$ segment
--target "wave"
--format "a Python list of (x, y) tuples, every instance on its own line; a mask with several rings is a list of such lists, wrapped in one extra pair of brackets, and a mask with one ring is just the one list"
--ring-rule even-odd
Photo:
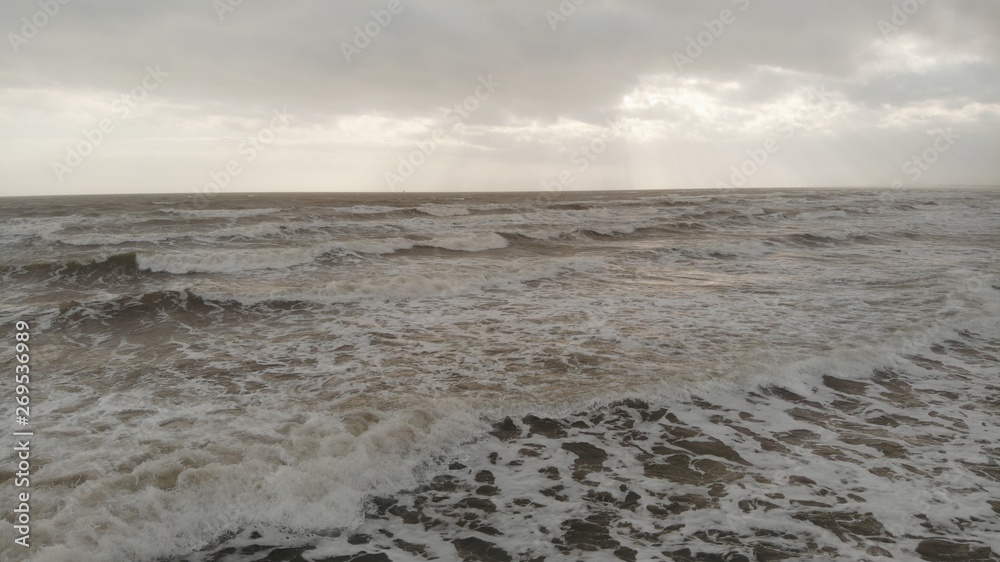
[[(234, 226), (210, 230), (190, 232), (167, 232), (163, 231), (142, 233), (138, 232), (108, 233), (87, 232), (78, 234), (66, 233), (47, 233), (40, 236), (47, 241), (76, 246), (109, 246), (136, 243), (152, 243), (196, 239), (215, 239), (234, 238), (251, 239), (266, 238), (303, 232), (303, 227), (295, 227), (277, 223), (259, 223), (245, 226)], [(167, 226), (175, 226), (174, 222), (168, 222)]]
[(862, 235), (856, 235), (840, 232), (823, 232), (821, 233), (811, 232), (809, 233), (799, 233), (776, 237), (769, 238), (768, 240), (785, 246), (800, 247), (818, 247), (839, 245), (856, 240), (863, 240), (867, 238)]
[(857, 242), (868, 242), (876, 239), (869, 235), (832, 232), (822, 233), (801, 233), (758, 239), (744, 240), (739, 242), (702, 245), (695, 247), (673, 248), (690, 257), (703, 258), (725, 258), (744, 257), (753, 258), (768, 255), (782, 248), (794, 249), (799, 248), (815, 248), (837, 246)]
[(435, 217), (439, 218), (458, 217), (473, 215), (498, 215), (531, 212), (537, 211), (540, 207), (536, 205), (485, 203), (469, 206), (449, 204), (437, 204), (429, 203), (417, 206), (357, 205), (349, 207), (329, 209), (324, 209), (325, 212), (350, 215), (369, 220), (391, 218), (424, 218)]
[(601, 224), (584, 226), (572, 226), (564, 227), (503, 231), (503, 235), (518, 239), (528, 239), (536, 241), (543, 241), (561, 239), (569, 239), (583, 237), (600, 239), (632, 234), (654, 228), (651, 223), (645, 221), (633, 223)]
[(125, 253), (108, 255), (100, 254), (89, 259), (75, 259), (58, 263), (47, 262), (24, 265), (8, 266), (0, 267), (0, 271), (5, 275), (21, 275), (26, 274), (36, 277), (69, 277), (86, 276), (97, 277), (110, 274), (120, 275), (138, 273), (137, 255), (134, 251)]
[(606, 238), (624, 234), (626, 235), (635, 233), (640, 227), (628, 223), (623, 225), (611, 225), (593, 226), (586, 228), (579, 229), (575, 232), (588, 236)]
[(0, 238), (7, 240), (21, 240), (36, 237), (45, 239), (79, 218), (75, 216), (67, 217), (35, 218), (16, 217), (0, 222)]
[(438, 217), (462, 216), (469, 215), (470, 213), (469, 209), (460, 206), (440, 205), (427, 205), (416, 208), (417, 211)]
[(199, 295), (189, 288), (178, 290), (156, 290), (134, 294), (112, 295), (107, 298), (87, 301), (73, 300), (61, 303), (59, 307), (58, 318), (64, 321), (75, 322), (86, 319), (122, 318), (126, 314), (139, 314), (156, 313), (164, 310), (174, 314), (180, 309), (196, 312), (207, 312), (224, 308), (224, 303), (214, 302)]
[(433, 216), (438, 217), (463, 216), (471, 214), (469, 209), (461, 206), (449, 205), (426, 204), (418, 207), (378, 205), (355, 205), (350, 207), (334, 209), (334, 212), (353, 215), (378, 217), (395, 216), (408, 217)]
[(159, 212), (180, 215), (185, 217), (198, 218), (239, 218), (273, 214), (281, 211), (281, 208), (237, 209), (203, 209), (199, 210), (185, 209), (171, 209), (157, 209)]
[[(248, 404), (238, 428), (220, 427), (210, 454), (198, 447), (180, 446), (162, 426), (175, 422), (176, 409), (146, 409), (154, 427), (156, 455), (145, 456), (129, 471), (80, 472), (87, 481), (67, 489), (58, 514), (38, 513), (39, 525), (66, 524), (57, 542), (41, 546), (34, 560), (72, 560), (76, 561), (188, 559), (187, 552), (223, 536), (230, 536), (248, 522), (268, 522), (289, 530), (351, 528), (363, 517), (363, 500), (368, 493), (391, 493), (398, 487), (419, 485), (419, 468), (490, 428), (472, 408), (458, 400), (432, 399), (393, 414), (362, 409), (344, 412), (317, 411), (304, 414), (305, 423), (289, 425), (289, 438), (277, 441), (270, 429), (271, 422), (259, 406)], [(95, 542), (87, 529), (106, 526), (116, 529)], [(12, 540), (0, 547), (0, 558), (14, 554)], [(111, 415), (122, 415), (126, 408), (112, 408)], [(135, 458), (145, 454), (149, 445), (143, 445)], [(182, 409), (184, 415), (196, 416), (193, 410)], [(69, 516), (76, 524), (61, 522)]]
[[(279, 289), (256, 292), (218, 291), (195, 287), (176, 289), (160, 289), (137, 293), (119, 294), (88, 301), (70, 300), (60, 304), (58, 316), (65, 321), (99, 318), (119, 318), (123, 315), (150, 314), (162, 311), (175, 312), (181, 310), (198, 313), (263, 307), (281, 309), (312, 305), (324, 305), (371, 300), (400, 301), (416, 298), (452, 296), (555, 277), (569, 271), (580, 270), (583, 265), (576, 262), (538, 262), (482, 273), (455, 273), (449, 272), (388, 276), (371, 279), (347, 279), (331, 281), (318, 287), (306, 289)], [(120, 259), (127, 261), (124, 255)]]
[(495, 232), (468, 236), (441, 237), (424, 240), (398, 238), (340, 241), (305, 247), (243, 250), (191, 250), (183, 252), (127, 252), (119, 254), (98, 254), (89, 259), (76, 259), (65, 262), (45, 263), (1, 267), (0, 273), (11, 275), (28, 274), (36, 277), (117, 274), (136, 274), (144, 271), (177, 274), (206, 273), (231, 273), (267, 269), (282, 269), (310, 263), (328, 254), (339, 252), (363, 254), (388, 254), (420, 247), (433, 248), (459, 252), (476, 252), (506, 248), (508, 240)]
[(553, 203), (555, 204), (550, 204), (545, 208), (552, 210), (567, 210), (572, 211), (589, 210), (595, 207), (591, 204), (583, 203)]
[(387, 206), (354, 205), (350, 207), (335, 209), (338, 211), (351, 214), (364, 215), (379, 214), (388, 213), (401, 210), (401, 207)]
[(459, 236), (435, 238), (424, 241), (410, 241), (413, 243), (412, 247), (424, 247), (437, 248), (454, 251), (474, 252), (506, 248), (509, 242), (502, 236), (496, 233), (489, 233), (487, 234), (468, 236)]
[(300, 248), (275, 248), (264, 250), (232, 250), (228, 251), (200, 250), (181, 253), (157, 254), (138, 254), (139, 269), (176, 274), (201, 273), (236, 273), (244, 271), (266, 269), (282, 269), (310, 263), (325, 255), (336, 251), (369, 254), (389, 254), (418, 247), (438, 248), (452, 251), (475, 252), (505, 248), (508, 243), (506, 239), (495, 233), (468, 236), (434, 238), (427, 240), (416, 240), (401, 238), (377, 239), (335, 242)]
[[(51, 472), (61, 476), (86, 474), (83, 484), (44, 483), (63, 487), (59, 508), (38, 511), (39, 522), (66, 528), (57, 546), (45, 546), (40, 560), (162, 559), (171, 556), (212, 559), (240, 550), (257, 553), (274, 549), (274, 560), (300, 548), (311, 558), (351, 555), (365, 548), (409, 558), (401, 549), (426, 548), (440, 559), (452, 559), (475, 528), (493, 530), (472, 543), (494, 551), (565, 557), (560, 542), (533, 540), (539, 536), (610, 536), (599, 546), (608, 552), (622, 544), (644, 550), (645, 560), (682, 547), (733, 549), (765, 540), (769, 548), (848, 550), (873, 539), (904, 559), (926, 535), (926, 521), (965, 540), (990, 541), (990, 484), (996, 477), (988, 461), (992, 417), (983, 391), (991, 382), (990, 365), (979, 365), (969, 351), (996, 350), (996, 326), (979, 336), (956, 330), (889, 349), (839, 349), (802, 363), (773, 365), (773, 371), (739, 385), (704, 384), (696, 388), (672, 379), (653, 389), (615, 388), (598, 397), (551, 405), (433, 398), (401, 404), (390, 410), (321, 408), (291, 417), (265, 403), (237, 398), (240, 420), (181, 404), (157, 409), (141, 402), (146, 441), (137, 445), (137, 461), (115, 470), (86, 473), (55, 463)], [(117, 392), (115, 401), (101, 401), (102, 417), (134, 416), (139, 399)], [(881, 523), (864, 527), (849, 519), (841, 528), (826, 515), (851, 515), (857, 509)], [(646, 534), (667, 521), (686, 524), (691, 533)], [(87, 529), (113, 523), (121, 530), (96, 543)], [(968, 521), (967, 513), (980, 513), (979, 525), (952, 526), (953, 520)], [(934, 493), (951, 479), (963, 485), (940, 497)], [(964, 374), (948, 376), (922, 358), (934, 356), (936, 364)], [(195, 417), (199, 423), (174, 429), (183, 417)], [(210, 452), (191, 447), (191, 443), (211, 442)], [(593, 489), (605, 479), (615, 485)], [(552, 528), (536, 530), (531, 520)]]
[(138, 269), (145, 271), (178, 274), (207, 273), (236, 273), (244, 271), (267, 269), (283, 269), (312, 262), (327, 252), (329, 247), (315, 246), (303, 248), (281, 248), (262, 250), (197, 250), (174, 253), (142, 253), (137, 256)]
[(389, 254), (415, 248), (436, 248), (453, 251), (475, 252), (506, 248), (509, 244), (506, 238), (497, 233), (487, 233), (464, 236), (439, 237), (423, 240), (403, 238), (369, 239), (340, 242), (330, 245), (330, 249), (367, 254)]
[(255, 293), (248, 292), (241, 294), (215, 292), (200, 290), (192, 291), (206, 300), (221, 303), (233, 303), (243, 306), (271, 305), (276, 306), (289, 306), (297, 304), (331, 304), (369, 300), (379, 300), (394, 301), (428, 297), (447, 297), (555, 277), (567, 271), (580, 269), (576, 262), (546, 262), (509, 266), (503, 270), (474, 273), (447, 272), (386, 276), (370, 279), (348, 279), (331, 281), (322, 286), (305, 290), (279, 290)]
[(117, 245), (132, 243), (138, 243), (161, 242), (183, 237), (169, 233), (158, 232), (140, 233), (125, 233), (113, 234), (88, 232), (79, 234), (48, 233), (41, 236), (45, 241), (77, 246), (94, 246)]
[(754, 240), (742, 241), (744, 242), (717, 244), (709, 245), (697, 248), (684, 248), (681, 253), (690, 257), (703, 258), (727, 258), (748, 257), (752, 258), (764, 256), (774, 252), (776, 248), (774, 243), (766, 241)]
[(806, 211), (795, 213), (789, 216), (792, 220), (798, 220), (805, 221), (825, 219), (835, 218), (839, 219), (846, 218), (850, 215), (845, 210), (837, 209), (838, 210), (815, 211)]

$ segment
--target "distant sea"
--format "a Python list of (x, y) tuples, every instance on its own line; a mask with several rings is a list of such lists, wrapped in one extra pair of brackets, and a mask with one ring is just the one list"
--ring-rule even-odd
[[(31, 549), (13, 544), (14, 437), (5, 431), (0, 477), (4, 493), (0, 560), (103, 561), (719, 560), (1000, 560), (1000, 189), (850, 190), (846, 189), (505, 194), (221, 194), (196, 207), (188, 195), (9, 198), (0, 206), (0, 323), (6, 338), (0, 355), (12, 373), (16, 322), (31, 326)], [(5, 378), (0, 413), (14, 430), (13, 376)]]

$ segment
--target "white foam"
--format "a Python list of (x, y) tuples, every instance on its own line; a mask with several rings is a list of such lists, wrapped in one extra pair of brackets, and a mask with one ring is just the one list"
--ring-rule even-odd
[(846, 211), (837, 209), (839, 210), (829, 210), (809, 212), (809, 211), (797, 213), (792, 217), (794, 220), (807, 221), (826, 219), (834, 219), (847, 218), (848, 216)]
[(528, 230), (518, 231), (513, 233), (537, 240), (552, 240), (568, 234), (571, 231), (555, 229), (538, 229), (534, 230)]
[(392, 301), (426, 297), (447, 297), (535, 280), (554, 277), (565, 271), (576, 269), (573, 262), (539, 262), (533, 263), (514, 264), (501, 270), (482, 269), (478, 272), (449, 271), (444, 268), (437, 272), (395, 272), (391, 275), (373, 276), (330, 281), (316, 288), (304, 290), (272, 290), (265, 292), (246, 291), (241, 293), (208, 291), (200, 289), (192, 289), (196, 294), (212, 301), (236, 301), (248, 306), (266, 302), (301, 301), (325, 304), (366, 300), (385, 300)]
[[(360, 253), (387, 254), (417, 247), (432, 247), (455, 251), (474, 252), (505, 248), (507, 240), (495, 232), (475, 235), (435, 238), (428, 240), (416, 240), (400, 238), (366, 239), (328, 243), (296, 248), (281, 247), (262, 250), (194, 250), (181, 253), (152, 253), (142, 252), (137, 255), (137, 263), (141, 270), (178, 274), (199, 273), (229, 273), (265, 269), (281, 269), (309, 263), (323, 255), (336, 250)], [(258, 229), (257, 234), (265, 230)]]
[(470, 212), (466, 207), (447, 205), (426, 205), (417, 208), (418, 211), (434, 216), (441, 217), (462, 216), (471, 214)]
[(591, 226), (586, 229), (601, 235), (610, 236), (618, 234), (630, 234), (635, 232), (637, 228), (641, 228), (641, 226), (634, 224), (611, 224), (609, 225), (597, 225)]
[(352, 214), (366, 215), (371, 214), (380, 214), (400, 210), (400, 207), (388, 206), (355, 205), (344, 209), (337, 209), (340, 211)]
[[(627, 235), (635, 233), (637, 230), (651, 226), (652, 222), (646, 221), (622, 222), (613, 222), (609, 223), (595, 222), (591, 224), (579, 225), (580, 221), (574, 220), (564, 228), (559, 226), (547, 228), (521, 228), (505, 231), (515, 235), (519, 235), (536, 240), (553, 240), (572, 236), (587, 232), (605, 236)], [(537, 226), (536, 222), (530, 222), (530, 226)]]
[(362, 239), (339, 242), (332, 245), (332, 247), (343, 251), (350, 252), (370, 254), (390, 254), (400, 250), (404, 250), (413, 248), (416, 242), (410, 239), (394, 237), (393, 238), (371, 239)]
[(361, 253), (386, 254), (418, 247), (438, 248), (455, 251), (474, 252), (505, 248), (508, 244), (506, 239), (496, 233), (470, 234), (462, 236), (438, 237), (425, 240), (420, 240), (400, 238), (372, 239), (367, 239), (338, 242), (334, 246), (342, 250)]
[[(644, 508), (656, 506), (661, 513), (674, 496), (690, 494), (712, 503), (705, 486), (647, 477), (643, 460), (659, 440), (677, 453), (664, 431), (665, 419), (647, 421), (635, 412), (626, 426), (594, 403), (531, 413), (565, 420), (566, 438), (521, 437), (505, 443), (487, 439), (466, 446), (458, 460), (467, 467), (446, 472), (468, 490), (422, 504), (423, 515), (452, 522), (466, 511), (455, 501), (471, 495), (473, 475), (485, 469), (501, 493), (488, 498), (498, 506), (496, 512), (477, 512), (476, 522), (501, 531), (492, 541), (512, 555), (560, 557), (564, 554), (552, 546), (567, 521), (603, 512), (623, 517), (628, 525), (608, 524), (610, 536), (639, 551), (638, 559), (653, 559), (678, 548), (724, 553), (762, 541), (760, 530), (769, 531), (767, 540), (794, 549), (825, 547), (848, 559), (876, 543), (898, 559), (912, 559), (919, 540), (945, 534), (997, 547), (995, 516), (988, 502), (993, 487), (989, 476), (969, 470), (968, 463), (990, 464), (989, 456), (976, 454), (984, 444), (995, 443), (992, 414), (968, 408), (966, 401), (981, 399), (982, 385), (993, 382), (988, 369), (964, 362), (960, 357), (933, 355), (951, 367), (973, 370), (960, 379), (943, 382), (940, 369), (923, 369), (901, 357), (895, 366), (909, 383), (934, 383), (960, 398), (942, 398), (920, 409), (882, 399), (877, 385), (865, 398), (883, 410), (838, 411), (834, 404), (845, 398), (822, 384), (828, 369), (801, 371), (793, 391), (820, 407), (817, 425), (795, 417), (808, 407), (773, 396), (719, 390), (693, 393), (712, 404), (709, 408), (693, 405), (692, 395), (635, 393), (632, 397), (653, 401), (650, 410), (664, 408), (687, 428), (704, 433), (693, 440), (717, 439), (750, 463), (732, 468), (747, 473), (725, 489), (716, 506), (674, 512), (667, 520), (684, 528), (663, 534), (664, 517)], [(355, 531), (373, 536), (373, 547), (397, 554), (393, 543), (379, 538), (382, 530), (428, 547), (435, 557), (449, 558), (455, 549), (448, 541), (468, 532), (460, 525), (438, 525), (430, 533), (392, 517), (366, 521)], [(871, 514), (883, 528), (868, 545), (843, 540), (807, 520), (823, 504), (819, 511), (834, 514)], [(588, 473), (586, 484), (568, 473), (579, 465), (564, 443), (587, 443), (608, 453), (602, 470)], [(899, 459), (842, 438), (864, 427), (879, 439), (903, 443), (907, 454)], [(790, 444), (781, 453), (762, 448), (752, 435), (771, 438), (793, 430), (824, 446), (815, 448)], [(342, 539), (321, 540), (314, 555), (334, 557), (358, 552)], [(865, 419), (880, 413), (919, 421), (889, 430)], [(618, 512), (611, 502), (625, 501), (627, 489), (638, 492), (636, 509)], [(573, 559), (607, 560), (608, 552), (574, 552)], [(740, 540), (711, 542), (697, 534), (729, 533)], [(827, 413), (849, 423), (832, 423), (836, 431), (822, 427)], [(595, 403), (601, 408), (622, 396), (612, 392)], [(408, 509), (413, 496), (403, 494), (395, 496)], [(514, 498), (529, 498), (531, 507), (515, 506)], [(596, 489), (611, 500), (589, 500)], [(762, 508), (757, 502), (778, 503), (778, 509)], [(594, 413), (613, 420), (611, 424), (591, 418)], [(886, 477), (869, 470), (882, 469), (895, 476)], [(509, 411), (516, 420), (524, 409)], [(582, 429), (570, 423), (574, 418), (583, 423)], [(561, 472), (549, 480), (553, 466)], [(553, 490), (567, 498), (555, 500)], [(999, 333), (983, 325), (994, 338)], [(821, 449), (839, 453), (832, 458)], [(936, 526), (930, 532), (925, 520)], [(736, 416), (750, 413), (746, 421)]]
[(7, 239), (24, 239), (34, 237), (39, 237), (49, 241), (55, 233), (77, 220), (73, 217), (48, 217), (44, 218), (22, 217), (13, 217), (0, 223), (0, 238)]
[(281, 269), (309, 263), (330, 250), (330, 246), (312, 246), (303, 248), (280, 248), (264, 250), (193, 250), (181, 253), (138, 253), (136, 261), (140, 270), (178, 274), (203, 273), (235, 273), (263, 269)]
[(238, 209), (179, 209), (169, 208), (167, 209), (158, 209), (160, 212), (194, 218), (235, 218), (248, 217), (272, 214), (282, 211), (280, 208)]
[[(133, 405), (147, 411), (148, 428), (141, 437), (126, 430), (112, 430), (120, 444), (130, 446), (130, 454), (107, 460), (87, 451), (77, 451), (74, 457), (46, 465), (35, 478), (42, 483), (61, 474), (78, 474), (87, 480), (68, 489), (58, 499), (41, 497), (33, 502), (32, 536), (42, 537), (58, 534), (58, 544), (36, 541), (42, 545), (34, 559), (40, 562), (138, 559), (145, 560), (184, 555), (248, 523), (301, 530), (325, 530), (355, 526), (361, 521), (362, 499), (369, 494), (388, 493), (416, 484), (418, 468), (488, 428), (473, 410), (456, 400), (433, 400), (404, 408), (394, 415), (356, 410), (339, 415), (320, 412), (283, 415), (289, 423), (287, 430), (277, 434), (271, 429), (276, 412), (271, 407), (246, 406), (237, 425), (228, 425), (229, 419), (197, 404), (181, 409), (129, 402), (127, 395), (103, 401), (111, 416)], [(203, 430), (191, 433), (197, 425), (178, 423), (190, 416), (213, 431), (209, 443)], [(98, 470), (98, 465), (131, 463), (131, 469)], [(89, 531), (100, 526), (107, 530), (98, 536)], [(187, 446), (177, 447), (177, 438), (187, 438)]]
[(140, 242), (162, 242), (167, 240), (188, 238), (209, 239), (228, 237), (255, 238), (279, 235), (287, 232), (281, 225), (274, 223), (261, 223), (245, 226), (235, 226), (203, 231), (193, 230), (175, 232), (167, 231), (155, 231), (112, 233), (92, 232), (69, 234), (50, 232), (42, 235), (44, 240), (70, 245), (119, 245)]
[(758, 240), (748, 240), (743, 242), (729, 243), (711, 244), (690, 249), (685, 252), (694, 254), (700, 257), (716, 257), (720, 256), (735, 257), (759, 257), (775, 252), (775, 247), (765, 242)]
[(250, 225), (227, 227), (204, 232), (192, 233), (191, 237), (202, 238), (215, 238), (230, 237), (245, 238), (249, 239), (274, 236), (296, 232), (296, 230), (279, 223), (258, 223)]
[(174, 236), (169, 233), (159, 232), (133, 233), (110, 234), (94, 232), (77, 234), (66, 234), (48, 233), (42, 236), (45, 240), (70, 245), (117, 245), (138, 242), (158, 242), (168, 240)]
[[(990, 335), (1000, 314), (995, 217), (980, 208), (939, 205), (930, 213), (877, 208), (857, 214), (845, 195), (847, 216), (816, 223), (760, 217), (733, 222), (733, 230), (600, 239), (570, 235), (587, 230), (626, 234), (640, 224), (671, 226), (675, 209), (615, 208), (568, 210), (527, 209), (524, 215), (477, 215), (452, 218), (344, 217), (297, 238), (272, 239), (269, 223), (206, 230), (217, 246), (182, 241), (161, 252), (138, 251), (139, 266), (152, 271), (226, 273), (218, 278), (108, 277), (90, 285), (14, 272), (0, 312), (0, 323), (28, 317), (43, 335), (51, 369), (45, 374), (45, 446), (52, 453), (37, 474), (33, 532), (45, 540), (42, 560), (150, 559), (187, 553), (244, 524), (289, 525), (290, 533), (357, 522), (361, 496), (408, 487), (419, 479), (420, 464), (439, 454), (448, 460), (478, 449), (456, 445), (483, 430), (478, 414), (564, 412), (629, 394), (662, 401), (686, 422), (720, 439), (741, 439), (711, 419), (721, 413), (682, 402), (697, 394), (735, 412), (753, 412), (772, 432), (803, 428), (774, 399), (746, 394), (778, 383), (811, 400), (830, 401), (823, 374), (863, 381), (875, 366), (900, 370), (922, 389), (962, 393), (959, 400), (943, 400), (939, 412), (969, 425), (969, 439), (915, 449), (906, 462), (952, 487), (987, 482), (950, 458), (980, 462), (986, 457), (965, 444), (996, 441), (988, 411), (967, 407), (975, 389), (963, 376), (996, 377), (996, 366), (985, 359), (933, 356), (940, 366), (919, 366), (909, 358), (960, 337), (963, 330)], [(741, 452), (762, 470), (786, 476), (800, 470), (833, 483), (846, 479), (872, 490), (862, 508), (885, 518), (914, 512), (905, 500), (934, 489), (938, 481), (913, 477), (888, 485), (847, 464), (756, 449), (749, 439)], [(747, 488), (731, 487), (720, 511), (678, 516), (687, 527), (663, 540), (687, 540), (710, 525), (727, 524), (739, 534), (753, 526), (819, 536), (819, 543), (848, 548), (777, 512), (744, 514), (736, 502), (779, 490), (793, 497), (787, 485), (745, 481)], [(187, 307), (178, 313), (122, 296), (188, 288), (205, 299), (246, 303), (294, 301), (293, 307)], [(944, 530), (962, 513), (990, 521), (982, 492), (921, 499), (936, 506), (930, 520)], [(806, 234), (849, 242), (861, 232), (916, 232), (922, 239), (860, 244), (781, 245), (782, 237)], [(559, 239), (544, 256), (564, 250), (588, 257), (571, 262), (541, 258), (534, 244), (508, 244), (496, 231)], [(5, 241), (16, 240), (19, 225), (43, 234), (91, 219), (84, 217), (0, 225)], [(781, 195), (753, 201), (770, 210), (819, 212), (830, 205)], [(506, 541), (550, 541), (498, 510), (495, 523)], [(542, 499), (536, 488), (549, 485), (537, 471), (507, 486)], [(557, 530), (568, 513), (552, 501), (534, 513)], [(58, 264), (87, 253), (85, 249), (51, 247), (32, 241)], [(901, 539), (893, 552), (897, 559), (912, 557), (912, 539)], [(220, 239), (219, 231), (260, 241), (260, 246)], [(466, 253), (420, 252), (391, 256), (419, 246)], [(876, 409), (908, 415), (903, 406), (884, 401)], [(632, 523), (659, 532), (639, 509)], [(711, 204), (739, 210), (744, 202), (719, 198)], [(666, 544), (640, 552), (639, 559), (661, 556)], [(83, 304), (60, 316), (59, 304), (69, 299)], [(690, 260), (677, 257), (689, 252), (728, 259)], [(284, 268), (315, 263), (328, 254), (331, 267)], [(917, 521), (899, 520), (900, 529), (922, 532)], [(623, 460), (616, 475), (641, 470)], [(423, 527), (400, 525), (403, 540)], [(551, 459), (574, 462), (556, 445)], [(119, 316), (116, 302), (128, 302), (130, 313)], [(619, 494), (608, 473), (600, 484)], [(929, 428), (945, 422), (928, 414)], [(879, 460), (895, 470), (903, 461)]]
[(434, 247), (450, 250), (457, 251), (475, 252), (503, 248), (507, 247), (507, 240), (498, 234), (494, 233), (488, 233), (474, 236), (461, 236), (436, 238), (426, 242), (420, 242), (419, 245)]

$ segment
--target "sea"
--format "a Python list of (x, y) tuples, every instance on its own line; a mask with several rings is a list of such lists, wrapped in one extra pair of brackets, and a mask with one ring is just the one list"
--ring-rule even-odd
[[(0, 561), (496, 561), (1000, 560), (1000, 188), (922, 189), (800, 189), (411, 194), (231, 193), (196, 199), (188, 194), (5, 198), (0, 205), (0, 359), (7, 368), (2, 393)], [(16, 425), (14, 369), (18, 321), (30, 332), (30, 419)], [(18, 492), (30, 492), (30, 547), (14, 543)], [(28, 486), (17, 485), (16, 431), (31, 431)]]

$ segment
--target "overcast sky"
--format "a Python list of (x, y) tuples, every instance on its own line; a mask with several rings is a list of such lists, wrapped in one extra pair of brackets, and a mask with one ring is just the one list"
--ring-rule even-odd
[(488, 0), (405, 0), (354, 2), (220, 0), (157, 2), (37, 0), (2, 2), (0, 16), (6, 43), (0, 51), (0, 195), (142, 192), (251, 191), (435, 191), (796, 186), (996, 185), (1000, 180), (1000, 3), (993, 0), (720, 0), (716, 1)]

